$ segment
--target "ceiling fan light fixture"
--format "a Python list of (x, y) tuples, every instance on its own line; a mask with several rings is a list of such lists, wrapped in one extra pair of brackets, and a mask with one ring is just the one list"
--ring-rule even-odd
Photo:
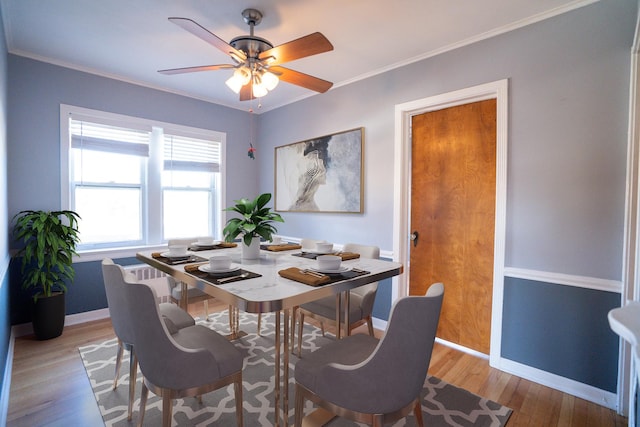
[(257, 79), (254, 79), (252, 86), (253, 97), (260, 98), (266, 96), (268, 93), (268, 91), (264, 84)]
[(236, 93), (240, 92), (242, 86), (243, 86), (250, 82), (251, 78), (251, 72), (244, 67), (236, 68), (236, 69), (231, 77), (226, 81), (226, 85), (232, 90)]
[(268, 71), (264, 71), (261, 77), (261, 79), (262, 83), (268, 91), (272, 91), (278, 85), (279, 81), (278, 77), (272, 73)]

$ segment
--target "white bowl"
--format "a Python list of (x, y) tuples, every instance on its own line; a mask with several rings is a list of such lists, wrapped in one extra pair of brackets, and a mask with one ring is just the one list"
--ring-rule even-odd
[(322, 253), (330, 253), (333, 249), (333, 243), (321, 242), (317, 243), (316, 244), (316, 251)]
[(331, 270), (338, 270), (340, 267), (342, 261), (341, 257), (333, 255), (323, 255), (316, 258), (317, 265), (317, 269), (322, 271)]
[(270, 241), (271, 244), (281, 244), (282, 242), (282, 238), (278, 236), (272, 236), (271, 240)]
[(231, 265), (231, 257), (223, 255), (219, 255), (217, 256), (213, 256), (209, 258), (209, 262), (211, 270), (216, 271), (228, 270)]
[(213, 244), (214, 240), (213, 237), (207, 236), (202, 236), (204, 237), (199, 237), (197, 241), (200, 244), (204, 245), (208, 245)]
[(169, 256), (186, 256), (187, 254), (188, 246), (186, 245), (170, 245), (168, 246), (169, 252)]

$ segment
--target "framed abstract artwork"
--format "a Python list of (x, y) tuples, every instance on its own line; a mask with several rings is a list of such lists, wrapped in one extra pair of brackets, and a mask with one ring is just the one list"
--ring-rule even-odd
[(275, 147), (275, 211), (305, 212), (363, 213), (363, 139), (364, 127), (349, 130), (277, 147)]

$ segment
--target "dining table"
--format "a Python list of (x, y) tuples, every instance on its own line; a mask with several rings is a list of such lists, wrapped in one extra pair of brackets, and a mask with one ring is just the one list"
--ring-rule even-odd
[[(239, 330), (238, 310), (256, 314), (275, 313), (275, 382), (274, 389), (275, 425), (279, 427), (281, 415), (284, 427), (288, 426), (289, 400), (289, 356), (293, 339), (290, 335), (291, 312), (302, 304), (329, 296), (335, 296), (337, 301), (336, 316), (339, 325), (343, 322), (348, 325), (349, 290), (374, 282), (377, 282), (403, 273), (403, 264), (387, 260), (362, 258), (357, 255), (335, 251), (331, 253), (344, 258), (338, 271), (322, 272), (317, 271), (316, 257), (320, 254), (310, 250), (303, 251), (299, 245), (285, 243), (281, 246), (263, 244), (258, 259), (243, 259), (240, 247), (234, 243), (216, 242), (206, 246), (191, 245), (187, 254), (177, 258), (169, 257), (166, 251), (141, 251), (136, 254), (137, 259), (173, 277), (185, 287), (191, 286), (199, 289), (233, 308), (230, 338), (236, 338), (245, 334)], [(231, 259), (231, 266), (223, 272), (212, 272), (209, 263), (209, 257), (227, 254)], [(337, 338), (340, 338), (340, 327), (337, 327)]]

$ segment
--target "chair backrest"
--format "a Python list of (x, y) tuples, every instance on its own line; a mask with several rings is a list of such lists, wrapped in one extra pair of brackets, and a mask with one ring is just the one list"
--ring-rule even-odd
[(124, 343), (134, 345), (134, 336), (130, 318), (126, 303), (124, 288), (126, 284), (124, 279), (129, 275), (120, 265), (116, 264), (109, 257), (102, 260), (102, 269), (109, 312), (115, 334)]
[(188, 246), (198, 241), (198, 237), (190, 237), (192, 238), (187, 238), (169, 239), (167, 245), (186, 245)]
[[(372, 312), (375, 299), (375, 295), (377, 290), (378, 282), (373, 282), (371, 283), (354, 289), (350, 292), (359, 294), (363, 297), (362, 304), (362, 309), (366, 316)], [(355, 244), (357, 243), (346, 243), (343, 247), (343, 251), (357, 253), (363, 258), (375, 259), (379, 259), (380, 251), (378, 246)]]
[(130, 313), (135, 340), (136, 355), (143, 375), (152, 383), (160, 387), (174, 389), (184, 389), (201, 382), (203, 378), (215, 377), (219, 375), (218, 367), (209, 351), (203, 348), (186, 348), (181, 346), (171, 337), (166, 325), (162, 319), (156, 301), (155, 290), (143, 283), (128, 283), (125, 288), (126, 304)]
[(368, 384), (357, 393), (345, 386), (344, 396), (340, 396), (342, 390), (335, 389), (335, 398), (338, 403), (342, 399), (348, 399), (352, 404), (351, 408), (366, 413), (391, 413), (410, 404), (421, 392), (428, 370), (444, 295), (444, 286), (440, 283), (432, 284), (425, 296), (409, 296), (397, 300), (392, 309), (386, 332), (371, 355), (358, 365), (350, 366), (338, 365), (339, 371), (335, 373), (342, 384)]
[(305, 238), (301, 238), (300, 244), (302, 247), (302, 249), (310, 249), (312, 250), (316, 248), (316, 243), (321, 242), (323, 241), (321, 240)]

